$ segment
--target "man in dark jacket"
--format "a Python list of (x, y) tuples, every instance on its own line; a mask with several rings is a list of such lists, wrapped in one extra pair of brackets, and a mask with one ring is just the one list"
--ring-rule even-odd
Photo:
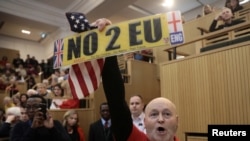
[[(233, 14), (231, 10), (232, 9), (226, 8), (224, 8), (220, 14), (216, 16), (216, 17), (211, 24), (209, 30), (211, 32), (215, 31), (228, 27), (239, 24), (245, 22), (245, 21), (240, 19), (236, 20), (233, 20)], [(222, 24), (217, 27), (218, 20), (219, 21), (223, 21), (223, 24)]]
[(89, 132), (89, 138), (88, 136), (89, 141), (114, 141), (111, 131), (110, 127), (111, 125), (110, 115), (109, 110), (108, 104), (105, 102), (100, 105), (100, 111), (101, 119), (98, 120), (90, 125)]
[(38, 95), (33, 95), (28, 98), (26, 107), (28, 115), (30, 120), (26, 122), (20, 122), (15, 125), (11, 134), (11, 141), (70, 141), (70, 139), (66, 131), (62, 126), (60, 122), (56, 120), (53, 120), (51, 116), (47, 114), (46, 109), (46, 101), (42, 96)]

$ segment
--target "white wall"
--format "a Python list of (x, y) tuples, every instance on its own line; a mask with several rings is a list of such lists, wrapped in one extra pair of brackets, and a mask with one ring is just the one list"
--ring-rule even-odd
[(4, 36), (1, 36), (0, 34), (0, 48), (4, 48), (18, 50), (20, 51), (21, 58), (26, 59), (26, 55), (29, 54), (31, 55), (29, 56), (35, 56), (35, 57), (40, 63), (40, 60), (46, 58), (45, 53), (44, 55), (45, 49), (45, 47), (38, 43), (25, 40), (17, 39)]
[(31, 55), (29, 56), (35, 56), (35, 58), (40, 62), (43, 58), (45, 61), (49, 58), (53, 56), (54, 48), (54, 41), (57, 41), (55, 40), (69, 36), (71, 35), (69, 34), (75, 34), (68, 29), (59, 29), (58, 31), (54, 33), (56, 35), (49, 35), (45, 41), (41, 43), (25, 40), (3, 36), (0, 35), (0, 48), (4, 48), (18, 50), (20, 51), (20, 54), (22, 59), (26, 59), (26, 55), (29, 54)]
[[(198, 14), (202, 15), (203, 6), (199, 6), (201, 7), (198, 7), (190, 11), (183, 14), (185, 20), (188, 21), (195, 19)], [(219, 0), (211, 4), (210, 5), (216, 9), (218, 9), (224, 7), (226, 0)], [(204, 4), (206, 4), (205, 2)]]

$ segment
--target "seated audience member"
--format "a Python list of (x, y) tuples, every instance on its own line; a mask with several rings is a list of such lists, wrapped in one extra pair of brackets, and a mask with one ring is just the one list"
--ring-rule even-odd
[(5, 96), (3, 100), (3, 104), (5, 109), (5, 113), (6, 112), (8, 108), (13, 107), (15, 107), (15, 103), (14, 105), (12, 98), (8, 96)]
[(27, 89), (32, 89), (36, 84), (34, 76), (31, 75), (30, 74), (26, 80), (27, 85)]
[(35, 95), (37, 95), (38, 94), (36, 90), (32, 89), (28, 89), (26, 93), (27, 93), (28, 96)]
[(145, 133), (145, 129), (144, 120), (145, 115), (143, 111), (144, 105), (143, 100), (142, 102), (142, 97), (139, 95), (135, 95), (131, 97), (130, 96), (129, 105), (129, 106), (133, 123), (139, 130)]
[(20, 99), (19, 97), (20, 101), (20, 106), (22, 107), (26, 107), (26, 103), (29, 96), (25, 93), (21, 93), (23, 94), (20, 94)]
[(20, 107), (21, 117), (20, 115), (20, 120), (24, 122), (28, 121), (29, 119), (26, 108), (24, 107)]
[(226, 0), (224, 8), (225, 7), (231, 9), (231, 0)]
[(20, 93), (18, 93), (12, 96), (12, 100), (15, 105), (16, 106), (20, 107)]
[(50, 107), (50, 109), (60, 109), (59, 106), (60, 105), (61, 105), (63, 101), (65, 101), (64, 97), (63, 99), (64, 93), (64, 91), (60, 84), (55, 84), (57, 85), (52, 86), (52, 94), (53, 94), (52, 98), (53, 96), (52, 101)]
[(73, 110), (69, 110), (67, 111), (66, 111), (63, 117), (63, 126), (71, 139), (71, 141), (85, 141), (85, 136), (82, 128), (78, 125), (79, 121), (79, 116), (77, 112), (78, 111)]
[(111, 128), (111, 122), (109, 110), (108, 104), (105, 102), (101, 104), (100, 107), (99, 111), (101, 116), (101, 119), (98, 120), (90, 125), (89, 130), (89, 134), (88, 141), (114, 141), (114, 139), (112, 135)]
[(57, 84), (53, 86), (52, 91), (52, 92), (54, 95), (52, 99), (51, 106), (50, 104), (50, 109), (66, 109), (79, 108), (79, 104), (80, 104), (78, 99), (66, 98), (62, 97), (64, 96), (64, 91), (60, 84)]
[[(240, 19), (236, 20), (233, 20), (233, 16), (232, 11), (228, 8), (223, 8), (222, 12), (217, 15), (211, 24), (209, 30), (211, 32), (215, 31), (228, 27), (239, 24), (245, 22), (245, 21)], [(217, 27), (218, 20), (219, 22), (220, 20), (223, 21), (223, 24), (222, 24)]]
[(64, 90), (59, 82), (57, 85), (56, 83), (53, 87), (52, 85), (52, 93), (53, 93), (52, 97), (55, 98), (62, 98), (64, 95)]
[(52, 93), (52, 90), (51, 92), (52, 87), (49, 83), (49, 80), (45, 79), (43, 79), (42, 83), (45, 84), (46, 88), (48, 93)]
[(47, 103), (46, 104), (46, 99), (40, 95), (33, 95), (28, 98), (26, 107), (27, 113), (29, 117), (29, 120), (25, 122), (20, 122), (15, 125), (11, 133), (11, 141), (70, 141), (70, 139), (67, 133), (60, 122), (56, 120), (53, 120), (52, 116), (46, 111), (46, 107)]
[(232, 13), (234, 13), (238, 11), (243, 9), (243, 6), (240, 5), (239, 0), (230, 0), (231, 7)]
[(214, 10), (210, 5), (209, 5), (207, 4), (203, 6), (203, 16), (207, 15), (215, 11)]
[(21, 111), (20, 107), (10, 107), (12, 108), (8, 108), (6, 112), (6, 119), (2, 126), (0, 128), (0, 137), (9, 137), (12, 129), (19, 121), (20, 123)]
[(47, 91), (47, 89), (46, 84), (42, 83), (37, 83), (36, 86), (36, 90), (39, 96), (40, 94), (42, 96), (46, 99), (47, 103), (47, 108), (49, 108), (51, 103), (52, 94)]

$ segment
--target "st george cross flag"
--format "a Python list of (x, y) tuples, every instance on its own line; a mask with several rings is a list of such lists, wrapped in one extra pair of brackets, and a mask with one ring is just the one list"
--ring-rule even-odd
[[(101, 81), (101, 74), (105, 59), (101, 57), (101, 59), (94, 60), (77, 64), (75, 64), (70, 67), (68, 80), (69, 84), (73, 97), (73, 98), (82, 99), (92, 93), (98, 88)], [(83, 13), (73, 12), (69, 12), (65, 14), (68, 20), (72, 31), (79, 33), (96, 28), (97, 27), (92, 27), (90, 26), (88, 21)]]

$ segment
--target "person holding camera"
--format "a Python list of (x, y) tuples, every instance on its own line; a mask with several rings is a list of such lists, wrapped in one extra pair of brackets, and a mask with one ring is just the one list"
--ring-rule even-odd
[(33, 95), (28, 98), (26, 105), (26, 108), (28, 116), (29, 116), (29, 120), (25, 122), (20, 122), (15, 125), (12, 132), (10, 137), (12, 141), (70, 141), (70, 139), (67, 133), (60, 122), (57, 120), (53, 120), (53, 118), (47, 113), (47, 109), (46, 104), (47, 106), (46, 100), (43, 96), (39, 95)]

